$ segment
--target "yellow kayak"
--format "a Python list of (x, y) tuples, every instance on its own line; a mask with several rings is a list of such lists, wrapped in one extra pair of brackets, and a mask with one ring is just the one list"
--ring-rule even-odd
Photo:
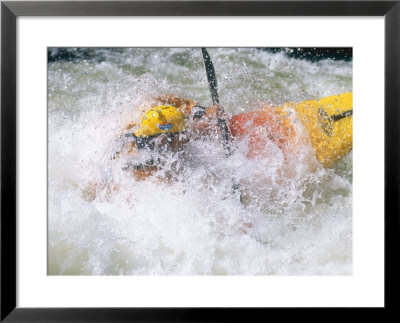
[(343, 93), (345, 94), (335, 95), (320, 99), (305, 101), (294, 105), (293, 107), (299, 119), (308, 131), (310, 135), (312, 145), (316, 153), (316, 157), (324, 166), (329, 167), (333, 166), (337, 161), (351, 151), (352, 147), (353, 128), (352, 125), (352, 93)]
[[(267, 107), (263, 108), (265, 109), (248, 112), (233, 116), (229, 121), (232, 136), (238, 139), (249, 137), (247, 158), (263, 158), (268, 152), (263, 151), (266, 143), (264, 136), (266, 136), (272, 140), (284, 151), (288, 149), (288, 143), (299, 144), (294, 125), (295, 119), (300, 120), (301, 124), (305, 127), (309, 136), (317, 158), (325, 167), (331, 167), (342, 157), (346, 155), (352, 148), (352, 93), (347, 93), (319, 99), (311, 100), (296, 103), (287, 103), (277, 108)], [(260, 129), (267, 129), (267, 131), (260, 131)]]

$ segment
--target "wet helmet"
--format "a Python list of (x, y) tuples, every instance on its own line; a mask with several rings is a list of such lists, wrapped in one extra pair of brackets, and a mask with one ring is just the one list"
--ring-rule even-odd
[(147, 137), (156, 135), (164, 133), (174, 133), (183, 131), (187, 129), (186, 120), (185, 116), (181, 110), (175, 107), (168, 105), (160, 105), (152, 108), (145, 112), (141, 120), (139, 129), (134, 132), (135, 137)]

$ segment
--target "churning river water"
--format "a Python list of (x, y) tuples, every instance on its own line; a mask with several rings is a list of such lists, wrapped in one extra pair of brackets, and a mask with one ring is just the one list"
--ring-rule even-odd
[[(115, 139), (130, 121), (139, 121), (149, 99), (155, 96), (171, 94), (196, 101), (205, 106), (212, 105), (200, 48), (126, 48), (106, 49), (101, 48), (61, 50), (50, 47), (48, 69), (48, 275), (346, 275), (352, 273), (352, 155), (345, 156), (334, 168), (324, 168), (316, 161), (310, 144), (306, 140), (299, 157), (290, 164), (290, 175), (280, 172), (284, 157), (279, 148), (271, 144), (268, 157), (262, 160), (250, 160), (238, 152), (225, 159), (221, 143), (215, 138), (189, 145), (194, 157), (173, 184), (153, 177), (145, 181), (137, 181), (122, 170), (122, 160), (112, 160)], [(230, 115), (258, 108), (261, 101), (275, 106), (290, 101), (298, 102), (352, 91), (352, 61), (325, 59), (315, 61), (291, 58), (284, 53), (248, 48), (208, 48), (217, 75), (220, 103)], [(231, 181), (233, 177), (242, 183), (241, 188), (247, 195), (246, 203), (241, 203), (237, 194), (231, 194)], [(87, 192), (92, 183), (114, 183), (119, 190), (98, 189), (96, 197)], [(179, 163), (179, 156), (171, 156), (171, 160)]]

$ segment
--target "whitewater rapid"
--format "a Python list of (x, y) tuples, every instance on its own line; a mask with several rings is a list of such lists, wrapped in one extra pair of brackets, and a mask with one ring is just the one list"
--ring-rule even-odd
[[(217, 138), (190, 143), (187, 149), (192, 153), (183, 166), (179, 155), (171, 153), (166, 164), (181, 169), (170, 182), (153, 177), (146, 181), (137, 181), (122, 170), (125, 160), (113, 158), (117, 137), (130, 121), (138, 121), (151, 97), (169, 94), (188, 98), (207, 106), (211, 101), (200, 50), (192, 48), (129, 48), (107, 49), (98, 48), (82, 51), (76, 50), (74, 59), (56, 59), (48, 63), (48, 274), (53, 275), (340, 275), (352, 273), (352, 157), (351, 153), (332, 169), (322, 167), (313, 157), (311, 144), (306, 141), (299, 154), (287, 163), (279, 148), (270, 142), (268, 159), (250, 160), (240, 153), (247, 148), (239, 145), (232, 157), (226, 158)], [(352, 61), (324, 60), (315, 62), (287, 57), (284, 53), (272, 53), (256, 49), (213, 48), (209, 51), (217, 73), (220, 101), (230, 115), (258, 108), (261, 101), (275, 106), (290, 101), (297, 102), (352, 91)], [(247, 203), (241, 203), (237, 193), (231, 194), (232, 178), (242, 183), (241, 187)], [(108, 184), (93, 197), (89, 188), (94, 182)], [(281, 172), (283, 164), (289, 170), (285, 173)]]

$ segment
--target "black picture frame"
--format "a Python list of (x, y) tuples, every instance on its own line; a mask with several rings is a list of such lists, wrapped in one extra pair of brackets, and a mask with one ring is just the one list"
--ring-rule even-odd
[[(396, 263), (396, 259), (399, 254), (399, 179), (400, 151), (399, 146), (400, 74), (400, 1), (395, 1), (133, 1), (43, 2), (5, 1), (1, 3), (1, 318), (1, 322), (85, 322), (89, 321), (108, 322), (135, 322), (230, 321), (254, 321), (258, 317), (265, 317), (267, 308), (233, 308), (53, 308), (20, 308), (16, 306), (17, 295), (16, 232), (17, 191), (16, 120), (16, 81), (16, 19), (20, 16), (384, 16), (385, 22), (385, 172), (385, 309), (378, 309), (378, 315), (382, 315), (381, 310), (396, 310), (395, 295), (399, 281)], [(335, 315), (332, 308), (329, 315)]]

